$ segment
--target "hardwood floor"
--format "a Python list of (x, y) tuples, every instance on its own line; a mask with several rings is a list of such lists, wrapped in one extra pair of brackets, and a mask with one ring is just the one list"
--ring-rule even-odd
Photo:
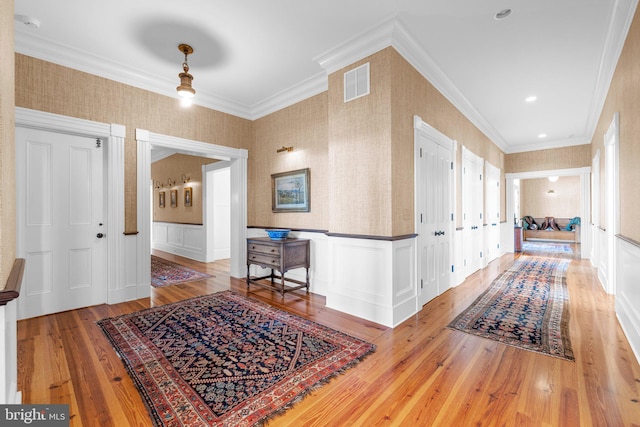
[[(324, 297), (297, 292), (286, 294), (284, 299), (268, 290), (252, 290), (249, 296), (377, 344), (377, 351), (356, 366), (313, 392), (282, 415), (270, 420), (268, 426), (471, 426), (530, 426), (640, 426), (640, 368), (616, 319), (612, 298), (604, 293), (588, 260), (572, 259), (567, 280), (570, 296), (570, 332), (576, 360), (572, 362), (519, 349), (446, 328), (448, 323), (474, 300), (515, 258), (509, 253), (472, 275), (461, 285), (451, 289), (426, 305), (420, 312), (397, 327), (391, 329), (326, 308)], [(71, 426), (151, 426), (147, 411), (135, 387), (114, 350), (95, 323), (100, 319), (230, 288), (243, 295), (247, 295), (245, 281), (229, 278), (227, 262), (204, 264), (160, 252), (153, 253), (215, 276), (203, 281), (152, 289), (151, 298), (109, 306), (103, 305), (20, 321), (18, 325), (19, 352), (18, 356), (19, 384), (24, 403), (70, 403)]]

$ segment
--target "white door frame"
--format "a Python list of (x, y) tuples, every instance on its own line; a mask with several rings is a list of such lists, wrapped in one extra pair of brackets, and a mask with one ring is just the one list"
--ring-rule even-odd
[(619, 235), (620, 218), (619, 199), (619, 113), (616, 112), (604, 137), (605, 153), (605, 181), (606, 225), (607, 259), (607, 270), (606, 289), (607, 293), (615, 295), (616, 291), (616, 263), (617, 257), (615, 241), (617, 233)]
[[(106, 256), (106, 268), (107, 304), (120, 302), (116, 297), (117, 289), (124, 281), (124, 261), (119, 258), (123, 255), (124, 237), (122, 233), (124, 225), (124, 144), (126, 129), (123, 125), (102, 123), (24, 108), (16, 107), (15, 112), (16, 126), (28, 128), (102, 139), (105, 144), (105, 228), (105, 234), (107, 247)], [(16, 165), (16, 170), (21, 166)], [(23, 237), (17, 236), (18, 240)]]
[[(591, 251), (591, 231), (588, 225), (590, 221), (590, 177), (591, 167), (585, 167), (581, 168), (563, 169), (513, 173), (505, 173), (506, 183), (506, 214), (507, 222), (510, 228), (509, 236), (513, 236), (514, 218), (514, 179), (526, 179), (547, 178), (550, 176), (580, 176), (580, 211), (581, 225), (580, 229), (581, 255), (582, 258), (589, 258)], [(513, 252), (514, 247), (512, 238), (505, 245), (506, 251)]]
[[(441, 147), (450, 152), (450, 157), (452, 164), (452, 170), (448, 184), (446, 186), (449, 192), (449, 208), (452, 216), (449, 225), (445, 231), (449, 236), (449, 264), (453, 265), (455, 252), (454, 224), (455, 224), (454, 214), (456, 210), (455, 183), (455, 161), (457, 142), (445, 135), (425, 122), (418, 116), (414, 116), (414, 204), (415, 208), (414, 219), (414, 226), (416, 233), (420, 226), (420, 208), (422, 205), (422, 197), (423, 193), (420, 189), (421, 183), (419, 179), (419, 161), (415, 153), (419, 147), (419, 134), (422, 133), (429, 139)], [(417, 289), (418, 298), (416, 300), (418, 312), (422, 307), (420, 280), (422, 276), (422, 266), (420, 261), (422, 258), (420, 251), (423, 246), (420, 241), (426, 237), (418, 235), (416, 240), (415, 263), (415, 276), (416, 280), (415, 289)], [(453, 272), (447, 268), (448, 274), (448, 279), (446, 284), (440, 284), (438, 293), (440, 294), (453, 286)]]
[(206, 262), (212, 262), (219, 258), (216, 254), (218, 237), (214, 231), (215, 225), (219, 219), (215, 213), (215, 209), (217, 197), (214, 187), (216, 185), (211, 185), (214, 181), (214, 171), (230, 169), (230, 161), (218, 161), (218, 162), (207, 164), (202, 166), (202, 179), (203, 207), (203, 224), (206, 237)]
[(230, 162), (231, 184), (231, 249), (230, 276), (239, 278), (246, 277), (246, 238), (247, 216), (247, 165), (248, 151), (244, 149), (239, 149), (153, 133), (142, 129), (136, 129), (137, 151), (138, 230), (139, 234), (138, 257), (138, 283), (150, 283), (150, 255), (151, 251), (150, 230), (150, 211), (151, 207), (147, 201), (151, 198), (149, 183), (151, 179), (151, 149), (158, 147), (168, 148), (184, 154), (214, 158)]

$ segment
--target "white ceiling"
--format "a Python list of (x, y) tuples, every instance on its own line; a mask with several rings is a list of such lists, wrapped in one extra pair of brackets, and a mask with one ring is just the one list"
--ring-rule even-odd
[[(184, 2), (160, 0), (112, 0), (108, 1), (66, 0), (15, 0), (15, 13), (39, 20), (39, 29), (16, 22), (16, 52), (38, 58), (174, 97), (183, 58), (177, 44), (188, 43), (195, 49), (189, 60), (196, 96), (194, 103), (253, 120), (327, 89), (327, 74), (385, 47), (393, 46), (496, 144), (507, 153), (590, 143), (606, 93), (638, 0), (373, 0), (325, 0), (321, 1), (279, 0), (195, 0)], [(505, 20), (493, 19), (496, 13), (506, 8), (513, 10)], [(532, 104), (524, 101), (530, 94), (538, 97)]]

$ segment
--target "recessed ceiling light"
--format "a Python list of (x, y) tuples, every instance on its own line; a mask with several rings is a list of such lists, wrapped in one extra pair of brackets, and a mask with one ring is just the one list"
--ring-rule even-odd
[(533, 102), (537, 100), (537, 96), (533, 95), (531, 96), (530, 96), (526, 98), (525, 97), (525, 101), (529, 103)]
[(499, 20), (501, 20), (506, 18), (511, 14), (512, 10), (510, 9), (504, 9), (500, 11), (494, 16), (494, 19)]
[(547, 134), (543, 133), (542, 133), (538, 135), (538, 138), (546, 138), (547, 136)]

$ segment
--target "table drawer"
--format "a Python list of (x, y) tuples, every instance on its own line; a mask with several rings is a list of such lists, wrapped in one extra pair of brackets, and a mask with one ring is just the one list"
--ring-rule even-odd
[(260, 264), (272, 267), (273, 268), (280, 268), (280, 257), (276, 255), (272, 256), (266, 254), (250, 252), (248, 254), (248, 263)]
[(248, 242), (248, 251), (261, 253), (280, 257), (280, 246), (278, 245), (260, 244), (262, 243)]

